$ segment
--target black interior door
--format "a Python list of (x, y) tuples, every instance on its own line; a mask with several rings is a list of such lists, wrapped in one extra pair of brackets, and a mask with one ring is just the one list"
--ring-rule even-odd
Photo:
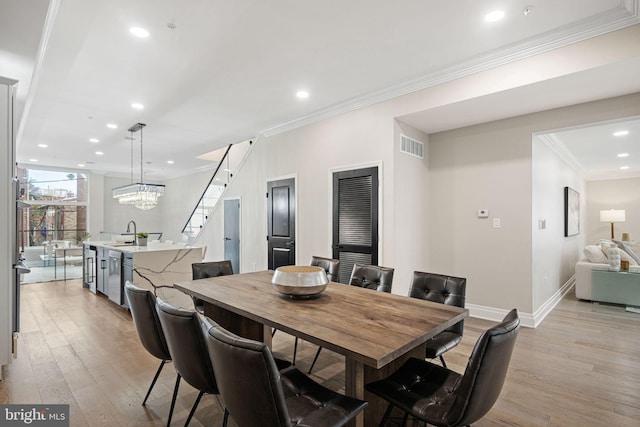
[(272, 270), (284, 265), (295, 265), (295, 179), (288, 179), (268, 182), (267, 202), (268, 222), (268, 268)]
[(348, 283), (354, 263), (377, 265), (378, 261), (378, 167), (333, 173), (333, 259), (340, 259), (339, 282)]

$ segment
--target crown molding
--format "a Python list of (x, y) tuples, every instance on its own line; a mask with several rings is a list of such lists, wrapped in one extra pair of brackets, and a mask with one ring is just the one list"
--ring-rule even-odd
[(524, 59), (546, 52), (640, 23), (640, 0), (622, 0), (618, 7), (565, 27), (544, 33), (539, 36), (489, 52), (485, 54), (421, 77), (347, 101), (302, 117), (270, 127), (258, 132), (267, 137), (317, 122), (411, 93)]
[(569, 166), (577, 172), (580, 176), (584, 177), (586, 173), (584, 166), (581, 163), (567, 148), (556, 135), (547, 133), (545, 134), (536, 134), (535, 136), (542, 142), (555, 154)]

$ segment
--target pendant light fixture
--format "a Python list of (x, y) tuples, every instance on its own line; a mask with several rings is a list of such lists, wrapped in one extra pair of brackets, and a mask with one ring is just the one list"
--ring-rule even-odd
[[(112, 189), (114, 199), (117, 199), (120, 204), (130, 204), (141, 210), (148, 210), (157, 206), (158, 202), (158, 198), (164, 195), (165, 186), (160, 184), (151, 184), (143, 182), (143, 134), (142, 130), (146, 125), (142, 123), (136, 123), (128, 129), (131, 135), (132, 152), (131, 155), (131, 184)], [(133, 133), (140, 131), (140, 180), (137, 184), (133, 182)]]

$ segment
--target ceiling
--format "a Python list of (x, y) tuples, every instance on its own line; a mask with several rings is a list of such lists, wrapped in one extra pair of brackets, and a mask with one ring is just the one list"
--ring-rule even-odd
[[(17, 155), (19, 163), (76, 169), (85, 168), (95, 173), (126, 177), (131, 173), (129, 127), (138, 122), (144, 123), (145, 180), (163, 180), (212, 166), (198, 156), (227, 145), (371, 103), (389, 96), (424, 87), (438, 75), (441, 80), (471, 66), (481, 66), (506, 55), (556, 40), (577, 40), (638, 22), (638, 0), (511, 0), (438, 2), (423, 0), (398, 0), (393, 2), (282, 0), (185, 0), (29, 0), (3, 0), (0, 18), (0, 74), (20, 80), (17, 99), (17, 115), (20, 120)], [(607, 78), (600, 86), (589, 85), (591, 100), (639, 91), (640, 59), (616, 70), (596, 70), (544, 83), (556, 96), (541, 98), (535, 85), (407, 116), (406, 121), (429, 133), (584, 101), (585, 90), (579, 79), (598, 79), (595, 73), (622, 74), (620, 79)], [(595, 132), (559, 132), (557, 138), (575, 149), (575, 159), (586, 167), (596, 167), (595, 159), (603, 157), (589, 149), (591, 139), (602, 147), (602, 139)], [(483, 21), (485, 13), (503, 8), (506, 18), (493, 24)], [(531, 98), (525, 107), (499, 107), (509, 100), (525, 95)], [(135, 25), (149, 30), (150, 36), (141, 40), (128, 32)], [(627, 138), (639, 142), (637, 123)], [(303, 89), (309, 92), (308, 99), (296, 99), (296, 92)], [(632, 169), (640, 170), (640, 153), (635, 151), (636, 162)], [(144, 103), (142, 111), (131, 108), (132, 102)], [(443, 119), (424, 121), (426, 115)], [(117, 129), (106, 128), (107, 123), (117, 124)]]

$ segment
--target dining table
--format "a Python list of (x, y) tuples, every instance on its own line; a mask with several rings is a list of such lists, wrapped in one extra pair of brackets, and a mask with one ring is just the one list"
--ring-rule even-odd
[(349, 424), (360, 427), (378, 425), (387, 406), (386, 402), (366, 390), (365, 384), (386, 377), (395, 371), (410, 357), (425, 358), (425, 341), (468, 316), (468, 310), (415, 298), (332, 282), (319, 294), (304, 298), (280, 294), (272, 284), (273, 271), (260, 271), (179, 282), (173, 287), (204, 302), (204, 315), (237, 335), (271, 344), (271, 332), (274, 328), (343, 355), (345, 360), (345, 395), (368, 401), (368, 407)]

